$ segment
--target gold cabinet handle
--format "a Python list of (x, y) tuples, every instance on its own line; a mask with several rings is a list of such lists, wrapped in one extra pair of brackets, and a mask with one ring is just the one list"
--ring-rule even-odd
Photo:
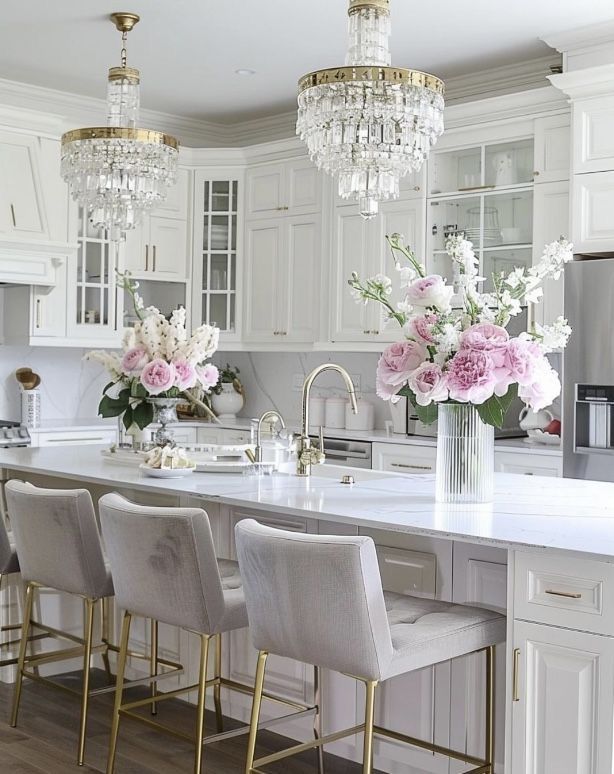
[(146, 273), (148, 271), (149, 261), (149, 246), (147, 243), (145, 246), (145, 269)]
[(370, 332), (374, 335), (379, 335), (379, 330), (373, 330)]
[(459, 187), (457, 190), (460, 192), (467, 192), (483, 190), (488, 190), (493, 189), (497, 186), (493, 185), (479, 185), (481, 186), (463, 187)]
[(533, 172), (533, 176), (536, 177), (540, 175), (540, 171), (537, 171), (537, 170)]
[(156, 270), (156, 245), (153, 245), (153, 259), (152, 264), (153, 262), (153, 268), (152, 266), (154, 273)]
[(36, 303), (36, 328), (39, 329), (41, 328), (41, 300), (37, 298)]
[(419, 190), (420, 192), (421, 188), (419, 185), (417, 185), (413, 187), (413, 190), (418, 192)]
[(16, 218), (14, 205), (11, 202), (10, 207), (13, 226), (14, 227), (16, 227), (17, 223), (16, 222)]
[(513, 666), (512, 689), (512, 700), (517, 703), (520, 699), (519, 690), (519, 678), (520, 656), (520, 648), (515, 648), (513, 652)]
[(545, 594), (560, 597), (572, 599), (581, 599), (582, 595), (581, 593), (569, 592), (559, 591), (550, 589), (545, 590)]
[(433, 468), (430, 466), (420, 465), (400, 463), (391, 463), (390, 466), (393, 467), (406, 469), (421, 470), (429, 471)]

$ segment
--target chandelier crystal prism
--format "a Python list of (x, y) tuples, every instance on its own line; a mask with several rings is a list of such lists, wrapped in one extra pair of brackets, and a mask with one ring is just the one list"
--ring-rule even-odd
[(178, 158), (178, 143), (175, 138), (160, 131), (138, 128), (140, 100), (140, 75), (138, 70), (127, 66), (127, 35), (139, 20), (139, 15), (123, 12), (111, 14), (111, 19), (122, 36), (121, 66), (109, 69), (107, 93), (107, 126), (76, 129), (63, 134), (61, 146), (61, 175), (69, 187), (72, 197), (87, 210), (92, 224), (96, 227), (108, 229), (113, 240), (123, 239), (127, 231), (134, 228), (140, 223), (143, 213), (164, 201), (168, 186), (175, 183)]
[(377, 215), (379, 201), (399, 197), (399, 179), (411, 171), (420, 169), (443, 130), (444, 84), (439, 78), (419, 71), (392, 67), (389, 44), (391, 30), (389, 0), (349, 0), (349, 43), (345, 66), (313, 72), (301, 78), (299, 84), (297, 133), (306, 144), (311, 158), (318, 168), (338, 177), (339, 195), (343, 198), (356, 197), (362, 217), (369, 219)]

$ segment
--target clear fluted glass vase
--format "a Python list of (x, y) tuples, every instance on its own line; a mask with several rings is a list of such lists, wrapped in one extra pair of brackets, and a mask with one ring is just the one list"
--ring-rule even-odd
[(438, 502), (453, 503), (487, 503), (493, 501), (494, 481), (494, 428), (482, 421), (475, 406), (469, 404), (441, 403), (438, 407), (438, 422), (436, 476), (436, 498)]

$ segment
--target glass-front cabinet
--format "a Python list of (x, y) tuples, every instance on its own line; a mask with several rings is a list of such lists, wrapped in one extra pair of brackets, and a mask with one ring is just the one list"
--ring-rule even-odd
[(484, 290), (492, 290), (492, 272), (510, 271), (515, 266), (530, 266), (532, 261), (533, 221), (533, 138), (501, 143), (481, 145), (433, 154), (429, 163), (428, 180), (427, 268), (429, 272), (441, 274), (452, 282), (456, 279), (455, 268), (445, 250), (446, 241), (452, 235), (462, 233), (473, 245), (480, 262), (480, 274), (485, 277)]
[(211, 174), (201, 171), (195, 174), (193, 265), (193, 327), (204, 323), (218, 325), (223, 340), (230, 341), (238, 339), (238, 318), (240, 305), (237, 300), (240, 289), (240, 270), (242, 235), (242, 178), (237, 172), (226, 176), (218, 172)]

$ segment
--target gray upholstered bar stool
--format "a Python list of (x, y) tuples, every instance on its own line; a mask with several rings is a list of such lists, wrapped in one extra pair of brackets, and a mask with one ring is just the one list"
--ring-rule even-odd
[[(124, 609), (107, 774), (114, 772), (120, 715), (126, 715), (195, 743), (194, 773), (199, 774), (201, 770), (203, 745), (249, 732), (249, 725), (223, 733), (220, 694), (221, 686), (253, 696), (253, 688), (221, 677), (221, 635), (247, 626), (247, 613), (237, 562), (217, 559), (209, 521), (206, 512), (198, 508), (173, 508), (146, 506), (133, 503), (118, 494), (107, 494), (98, 501), (101, 527), (113, 575), (117, 605)], [(198, 637), (200, 641), (199, 683), (143, 699), (123, 702), (124, 678), (132, 615), (148, 617), (163, 623), (179, 627)], [(184, 734), (133, 712), (136, 708), (196, 690), (198, 692), (195, 735)], [(213, 687), (218, 733), (204, 738), (205, 698), (208, 687)], [(264, 697), (292, 709), (291, 717), (317, 713), (317, 709), (260, 692)], [(207, 664), (211, 641), (215, 642), (215, 674), (207, 681)], [(269, 726), (288, 718), (287, 716), (262, 724)]]
[[(249, 518), (238, 523), (235, 530), (238, 556), (244, 586), (251, 634), (259, 655), (246, 768), (246, 774), (262, 774), (262, 767), (292, 755), (364, 731), (363, 774), (372, 773), (373, 735), (377, 734), (455, 758), (473, 766), (472, 774), (494, 774), (494, 645), (505, 640), (506, 620), (500, 613), (439, 601), (383, 592), (375, 547), (370, 537), (322, 536), (292, 533), (264, 526)], [(478, 651), (486, 651), (486, 747), (483, 759), (423, 741), (374, 725), (375, 694), (378, 683), (403, 674)], [(360, 725), (254, 760), (260, 708), (260, 696), (269, 652), (351, 675), (366, 684), (365, 722)]]
[[(22, 577), (26, 584), (26, 598), (19, 654), (19, 668), (15, 687), (11, 725), (16, 726), (24, 676), (59, 688), (52, 680), (38, 676), (37, 669), (39, 665), (83, 656), (83, 684), (80, 692), (81, 708), (77, 762), (82, 766), (84, 758), (88, 705), (90, 690), (90, 664), (92, 653), (102, 651), (108, 668), (108, 640), (98, 645), (93, 644), (94, 614), (98, 602), (113, 595), (113, 585), (109, 569), (105, 563), (91, 497), (87, 490), (52, 490), (38, 488), (30, 484), (14, 480), (6, 483), (5, 490), (9, 515), (16, 543)], [(59, 638), (71, 641), (74, 647), (27, 657), (26, 651), (30, 628), (42, 625), (31, 620), (35, 593), (42, 586), (83, 597), (85, 604), (84, 634), (82, 638), (44, 625), (44, 630)]]

